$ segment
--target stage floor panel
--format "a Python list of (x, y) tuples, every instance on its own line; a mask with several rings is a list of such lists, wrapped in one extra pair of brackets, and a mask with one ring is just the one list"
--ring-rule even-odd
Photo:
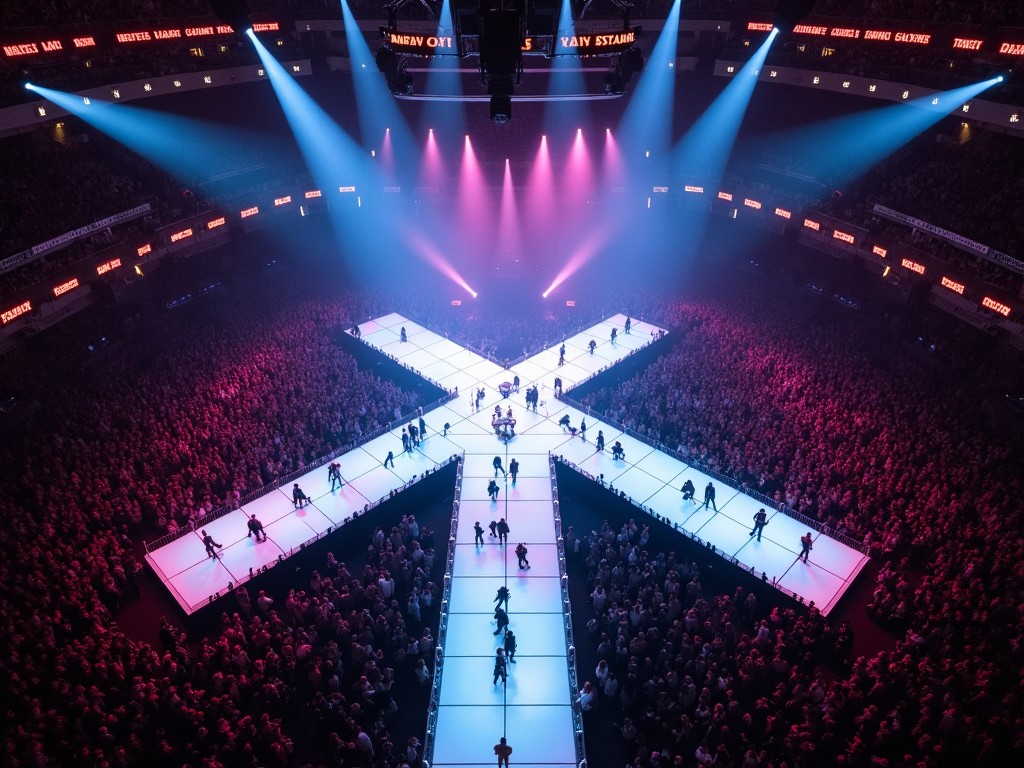
[[(559, 343), (508, 370), (393, 312), (361, 324), (362, 340), (449, 388), (458, 387), (460, 397), (425, 414), (426, 440), (411, 454), (402, 453), (401, 427), (419, 418), (411, 414), (393, 429), (336, 459), (341, 465), (345, 488), (330, 492), (326, 467), (318, 467), (296, 481), (315, 503), (299, 510), (291, 502), (291, 485), (270, 492), (207, 526), (224, 546), (219, 560), (207, 558), (198, 533), (191, 533), (147, 554), (146, 559), (187, 614), (254, 572), (392, 492), (458, 452), (465, 456), (463, 493), (460, 506), (441, 695), (433, 757), (434, 765), (493, 766), (493, 744), (505, 733), (514, 749), (512, 763), (559, 766), (575, 765), (571, 710), (577, 692), (569, 689), (548, 454), (561, 455), (678, 524), (681, 530), (709, 540), (719, 549), (828, 611), (867, 562), (861, 553), (818, 534), (809, 564), (797, 563), (801, 525), (793, 519), (773, 514), (760, 543), (747, 536), (758, 502), (715, 480), (719, 513), (682, 500), (679, 488), (686, 477), (693, 479), (700, 502), (708, 479), (703, 473), (552, 397), (554, 377), (562, 378), (565, 389), (624, 358), (647, 343), (661, 330), (637, 320), (627, 335), (621, 313), (565, 340), (567, 363), (558, 366)], [(518, 638), (517, 665), (510, 665), (509, 688), (491, 686), (494, 651), (501, 639), (493, 635), (494, 592), (502, 582), (510, 586), (510, 623)], [(512, 456), (520, 461), (520, 476), (515, 488), (502, 476), (498, 503), (490, 502), (485, 492), (495, 454), (506, 468)], [(473, 520), (486, 524), (504, 516), (511, 527), (508, 545), (474, 544)], [(490, 425), (495, 404), (516, 417), (516, 435), (505, 445)], [(245, 516), (254, 512), (263, 523), (269, 540), (258, 544), (246, 537)], [(569, 436), (556, 422), (567, 412), (574, 427), (587, 418), (587, 441)], [(525, 408), (525, 389), (533, 382), (540, 386), (540, 404), (536, 415)], [(518, 541), (528, 542), (530, 570), (518, 570), (514, 547)], [(520, 375), (520, 391), (502, 399), (496, 385)], [(626, 460), (612, 460), (611, 447), (619, 439)], [(606, 451), (596, 451), (597, 431), (604, 431)], [(394, 469), (382, 466), (388, 451), (394, 451)], [(479, 411), (473, 406), (478, 389), (485, 391)], [(593, 356), (587, 346), (592, 338), (598, 343)], [(398, 340), (403, 325), (409, 341)], [(610, 337), (613, 326), (618, 332), (614, 345)]]

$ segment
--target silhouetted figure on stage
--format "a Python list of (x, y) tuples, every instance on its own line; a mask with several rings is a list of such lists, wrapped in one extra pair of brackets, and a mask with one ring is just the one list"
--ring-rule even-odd
[(394, 456), (393, 451), (389, 451), (387, 455), (383, 465), (385, 468), (389, 467), (394, 468)]
[[(496, 686), (499, 677), (504, 685), (507, 681), (507, 667), (503, 647), (496, 650), (493, 685)], [(499, 757), (499, 766), (501, 764)], [(507, 759), (505, 764), (507, 765)]]
[(518, 566), (520, 570), (526, 569), (530, 569), (529, 561), (527, 558), (528, 550), (524, 542), (520, 542), (517, 546), (515, 552), (518, 559)]
[(506, 630), (504, 641), (504, 649), (507, 660), (510, 663), (516, 663), (514, 657), (517, 647), (516, 637), (511, 630)]
[(616, 344), (617, 336), (617, 330), (613, 327), (611, 331), (610, 338), (611, 336), (611, 344), (614, 345)]
[(506, 544), (510, 528), (503, 517), (498, 520), (497, 528), (499, 543)]
[(629, 317), (627, 316), (625, 321), (624, 332), (627, 336), (630, 332), (631, 326), (631, 321)]
[(565, 357), (566, 349), (564, 342), (560, 347), (559, 354), (559, 360), (558, 364), (559, 366), (563, 365), (565, 361)]
[(216, 549), (222, 548), (222, 545), (216, 542), (205, 530), (201, 530), (202, 540), (206, 549), (207, 554), (212, 558), (216, 559), (218, 557)]
[(497, 502), (497, 497), (500, 489), (498, 485), (493, 478), (489, 482), (487, 489), (488, 494), (493, 502)]
[(599, 451), (603, 451), (605, 447), (605, 439), (603, 435), (603, 431), (599, 429), (598, 435), (596, 441), (597, 448)]
[(498, 768), (502, 768), (502, 766), (508, 768), (510, 755), (512, 754), (512, 748), (508, 745), (505, 737), (501, 737), (499, 743), (494, 746), (494, 753), (497, 757), (497, 764)]
[(502, 461), (500, 456), (495, 456), (492, 462), (493, 467), (495, 472), (495, 477), (499, 476), (499, 472), (504, 477), (505, 473), (503, 466)]
[(691, 480), (687, 479), (681, 488), (681, 491), (683, 495), (683, 500), (694, 500), (695, 492), (695, 487)]
[(624, 460), (624, 449), (621, 444), (620, 441), (616, 441), (612, 447), (612, 452), (613, 460)]
[(807, 532), (807, 534), (800, 539), (802, 548), (798, 559), (802, 558), (805, 564), (808, 562), (809, 554), (813, 547), (813, 537), (811, 532)]
[(351, 332), (352, 336), (357, 339), (361, 339), (361, 331), (357, 323), (352, 327)]
[(565, 430), (570, 430), (570, 418), (568, 414), (565, 414), (559, 419), (558, 424)]
[(509, 474), (511, 477), (512, 482), (512, 486), (515, 487), (518, 474), (519, 470), (519, 463), (514, 457), (510, 462), (509, 470)]
[(709, 481), (705, 489), (703, 507), (706, 508), (710, 505), (717, 513), (716, 496), (716, 489), (714, 488), (713, 483)]
[(586, 438), (586, 425), (585, 418), (583, 418), (580, 425), (579, 429), (581, 440), (585, 442)]
[(767, 516), (765, 508), (761, 508), (753, 517), (754, 522), (754, 526), (749, 536), (757, 535), (757, 541), (761, 541), (762, 533), (764, 528), (767, 524)]
[(265, 541), (267, 539), (262, 523), (257, 518), (255, 514), (252, 514), (247, 522), (248, 532), (247, 539), (255, 535), (257, 543), (261, 541)]
[(507, 612), (510, 595), (510, 593), (507, 587), (504, 585), (498, 588), (494, 601), (498, 607), (504, 606), (504, 608)]
[(482, 545), (484, 544), (483, 536), (484, 530), (480, 525), (479, 521), (474, 522), (475, 544)]
[(298, 483), (293, 483), (293, 503), (295, 507), (301, 507), (309, 503), (310, 500), (298, 485)]
[(591, 339), (588, 345), (590, 354), (593, 355), (595, 351), (596, 347), (596, 341), (592, 339)]
[(513, 378), (512, 387), (511, 391), (518, 393), (520, 390), (520, 378), (517, 374)]
[(502, 634), (505, 629), (509, 624), (509, 618), (505, 610), (500, 605), (495, 608), (494, 616), (497, 622), (497, 628), (493, 634), (496, 636)]
[(335, 490), (336, 484), (339, 489), (344, 486), (340, 472), (340, 464), (333, 462), (329, 465), (329, 480), (331, 484), (331, 493)]
[(405, 327), (403, 326), (400, 330), (400, 341), (404, 343), (408, 341), (407, 333)]

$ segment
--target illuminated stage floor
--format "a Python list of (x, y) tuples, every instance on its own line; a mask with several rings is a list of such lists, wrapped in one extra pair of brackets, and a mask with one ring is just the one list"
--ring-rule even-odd
[[(326, 467), (297, 480), (313, 503), (295, 510), (288, 488), (271, 492), (205, 527), (223, 547), (220, 560), (206, 557), (199, 533), (191, 533), (149, 554), (146, 559), (187, 614), (196, 610), (232, 582), (245, 581), (250, 572), (294, 550), (453, 454), (465, 452), (464, 476), (433, 763), (437, 765), (494, 765), (492, 747), (504, 732), (514, 749), (513, 762), (563, 766), (576, 763), (556, 551), (548, 454), (560, 455), (690, 532), (828, 612), (868, 560), (859, 551), (816, 533), (810, 565), (798, 561), (799, 537), (807, 531), (791, 518), (773, 512), (761, 542), (747, 536), (758, 502), (716, 481), (718, 512), (682, 500), (679, 487), (690, 477), (701, 498), (708, 478), (699, 471), (587, 415), (587, 440), (569, 435), (556, 422), (565, 413), (575, 427), (585, 415), (552, 398), (553, 379), (560, 376), (566, 389), (649, 343), (656, 328), (636, 321), (629, 335), (623, 334), (624, 315), (617, 315), (566, 340), (566, 363), (558, 366), (558, 344), (507, 370), (398, 315), (390, 314), (360, 325), (363, 340), (449, 389), (457, 387), (461, 397), (424, 415), (427, 437), (412, 454), (401, 453), (401, 426), (338, 458), (346, 486), (330, 493)], [(503, 583), (509, 584), (511, 628), (518, 637), (519, 649), (506, 686), (492, 686), (493, 657), (498, 642), (492, 622), (495, 590)], [(473, 521), (483, 525), (504, 516), (512, 529), (506, 549), (486, 536), (484, 546), (474, 545)], [(507, 470), (511, 457), (521, 464), (517, 484), (501, 476), (498, 502), (491, 502), (486, 491), (497, 455)], [(513, 408), (517, 432), (507, 445), (496, 437), (490, 423), (494, 407)], [(269, 540), (258, 544), (246, 537), (245, 518), (252, 512), (263, 522)], [(540, 387), (540, 406), (536, 414), (525, 409), (525, 390), (534, 382)], [(513, 549), (520, 540), (528, 546), (531, 569), (519, 571)], [(519, 374), (521, 390), (504, 400), (497, 388)], [(625, 449), (625, 460), (613, 461), (608, 449), (618, 439)], [(473, 408), (471, 392), (486, 390), (479, 412)], [(395, 468), (382, 467), (389, 449), (395, 453)], [(607, 449), (599, 453), (594, 442), (601, 429)], [(619, 331), (615, 345), (609, 340), (612, 327)], [(587, 346), (591, 338), (598, 344), (592, 355)], [(400, 341), (400, 328), (406, 328), (408, 342)]]

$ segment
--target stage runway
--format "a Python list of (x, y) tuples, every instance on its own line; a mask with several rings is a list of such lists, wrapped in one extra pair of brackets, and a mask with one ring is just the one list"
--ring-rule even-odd
[[(681, 528), (711, 543), (724, 554), (829, 612), (868, 561), (863, 552), (816, 532), (810, 564), (799, 561), (800, 537), (808, 530), (797, 521), (772, 509), (761, 542), (748, 535), (759, 502), (715, 480), (718, 511), (681, 499), (680, 486), (691, 478), (700, 499), (709, 478), (697, 469), (553, 398), (554, 377), (561, 377), (565, 390), (649, 343), (661, 329), (634, 320), (629, 334), (624, 334), (625, 315), (616, 315), (566, 340), (565, 362), (559, 366), (559, 344), (507, 370), (396, 313), (360, 324), (362, 340), (450, 389), (457, 387), (460, 397), (425, 414), (426, 438), (412, 454), (402, 453), (401, 426), (338, 458), (345, 486), (331, 493), (324, 466), (296, 480), (312, 502), (297, 510), (291, 501), (290, 486), (270, 492), (204, 527), (223, 547), (219, 560), (207, 557), (197, 531), (150, 552), (145, 558), (187, 614), (195, 611), (231, 584), (245, 583), (250, 572), (298, 550), (301, 545), (343, 524), (344, 519), (458, 453), (465, 455), (446, 644), (433, 754), (433, 765), (492, 766), (493, 746), (504, 733), (514, 749), (512, 763), (559, 766), (576, 765), (572, 709), (575, 692), (570, 690), (556, 544), (549, 453), (572, 462)], [(493, 635), (494, 593), (502, 583), (510, 588), (509, 617), (519, 645), (506, 685), (492, 685), (493, 658), (500, 639)], [(486, 535), (483, 546), (474, 543), (473, 525), (476, 520), (484, 527), (503, 516), (511, 529), (507, 548)], [(513, 411), (516, 435), (506, 443), (495, 435), (490, 423), (496, 405)], [(268, 540), (257, 544), (248, 537), (244, 519), (253, 512), (264, 524)], [(521, 465), (516, 483), (493, 470), (496, 455), (506, 470), (514, 457)], [(565, 414), (575, 428), (586, 417), (586, 440), (570, 434), (556, 423)], [(534, 383), (541, 389), (537, 414), (526, 409), (525, 392)], [(517, 542), (525, 542), (531, 567), (520, 571), (514, 551)], [(503, 399), (498, 386), (520, 376), (520, 390)], [(500, 483), (497, 502), (489, 499), (486, 486), (492, 478)], [(615, 461), (608, 450), (618, 439), (626, 457)], [(482, 388), (485, 393), (479, 410), (474, 407), (473, 393)], [(394, 469), (382, 466), (389, 449), (395, 453)], [(598, 452), (595, 441), (602, 430), (607, 449)], [(598, 344), (593, 354), (587, 348), (591, 338)], [(399, 340), (404, 326), (408, 341)]]

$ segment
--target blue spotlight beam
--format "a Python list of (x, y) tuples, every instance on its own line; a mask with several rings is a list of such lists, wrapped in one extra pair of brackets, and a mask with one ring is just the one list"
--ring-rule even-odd
[(416, 157), (417, 150), (408, 127), (391, 94), (385, 76), (381, 73), (353, 14), (346, 0), (341, 0), (341, 6), (347, 46), (351, 63), (362, 140), (365, 145), (377, 141), (387, 127), (391, 129), (393, 146), (399, 157), (408, 151), (410, 157)]
[(668, 147), (671, 137), (675, 82), (675, 68), (681, 0), (674, 0), (659, 37), (647, 61), (617, 132), (623, 145), (637, 151), (650, 151), (659, 156)]
[[(548, 96), (553, 99), (572, 94), (580, 94), (586, 91), (585, 77), (578, 58), (566, 56), (553, 56), (550, 61), (550, 76), (548, 84)], [(545, 108), (544, 123), (546, 133), (554, 135), (570, 126), (590, 123), (590, 111), (585, 105), (566, 100)], [(555, 37), (563, 36), (570, 37), (575, 36), (575, 26), (572, 14), (572, 0), (561, 0), (561, 8), (559, 18), (559, 27), (555, 32)]]
[(943, 92), (937, 92), (911, 100), (819, 123), (771, 136), (766, 140), (785, 154), (794, 154), (805, 158), (818, 178), (835, 182), (860, 176), (873, 166), (921, 133), (956, 111), (979, 94), (1000, 82), (1001, 78), (993, 79)]
[[(287, 72), (250, 30), (247, 34), (255, 47), (294, 134), (307, 166), (329, 202), (332, 224), (339, 243), (350, 256), (355, 256), (353, 268), (362, 268), (364, 277), (368, 275), (394, 252), (391, 247), (396, 234), (394, 223), (403, 217), (382, 205), (372, 205), (383, 186), (379, 171), (371, 161), (369, 152), (364, 150), (341, 128), (326, 113)], [(339, 187), (356, 187), (354, 192), (340, 193)]]
[(680, 140), (673, 149), (673, 170), (688, 175), (701, 175), (714, 184), (720, 179), (730, 155), (760, 72), (770, 48), (779, 33), (774, 28), (764, 42), (688, 132)]
[(217, 162), (236, 153), (240, 145), (248, 145), (254, 140), (253, 136), (237, 129), (229, 129), (206, 122), (167, 114), (151, 110), (55, 90), (41, 86), (27, 84), (26, 88), (40, 95), (104, 133), (174, 176), (185, 179), (197, 177), (205, 178)]
[[(457, 67), (451, 64), (459, 60), (455, 57), (443, 55), (432, 57), (426, 79), (426, 94), (450, 94), (462, 97), (462, 81)], [(422, 126), (426, 128), (445, 125), (446, 132), (459, 136), (465, 134), (465, 108), (460, 102), (454, 107), (446, 105), (442, 106), (442, 102), (429, 101), (423, 111)], [(438, 23), (437, 37), (453, 35), (453, 28), (450, 0), (444, 0)]]

